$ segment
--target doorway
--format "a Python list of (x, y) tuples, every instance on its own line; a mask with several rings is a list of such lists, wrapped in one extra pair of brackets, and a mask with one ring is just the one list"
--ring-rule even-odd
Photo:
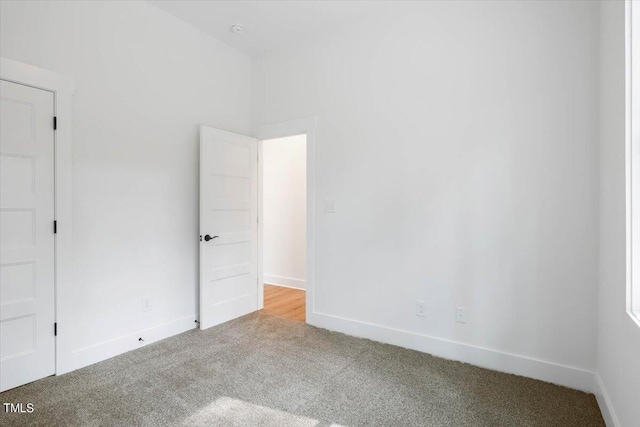
[(306, 321), (306, 278), (307, 178), (307, 138), (305, 134), (262, 140), (262, 143), (262, 240), (262, 267), (264, 287), (264, 313), (291, 320)]
[[(304, 135), (306, 185), (305, 194), (306, 202), (304, 224), (304, 290), (300, 290), (304, 296), (304, 320), (312, 325), (315, 320), (314, 299), (314, 165), (316, 117), (310, 117), (260, 126), (254, 130), (256, 137), (251, 137), (201, 125), (200, 130), (200, 244), (199, 317), (196, 321), (202, 330), (264, 308), (264, 292), (265, 288), (263, 256), (264, 221), (263, 217), (263, 141), (298, 135)], [(278, 283), (282, 289), (286, 283)]]

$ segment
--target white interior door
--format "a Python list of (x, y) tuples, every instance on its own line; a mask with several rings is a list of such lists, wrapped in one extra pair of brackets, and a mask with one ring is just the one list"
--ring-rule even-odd
[(257, 263), (258, 235), (257, 230), (257, 139), (209, 127), (201, 126), (200, 133), (200, 328), (205, 329), (257, 310), (258, 306)]
[(51, 92), (1, 80), (0, 95), (0, 350), (0, 392), (55, 373), (54, 302), (54, 138), (53, 120), (54, 114), (54, 98)]

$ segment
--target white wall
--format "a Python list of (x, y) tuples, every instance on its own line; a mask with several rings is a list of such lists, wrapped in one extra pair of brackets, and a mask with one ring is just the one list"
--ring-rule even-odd
[[(425, 2), (413, 5), (412, 13), (367, 22), (314, 39), (296, 49), (273, 53), (253, 61), (252, 107), (254, 126), (314, 115), (318, 116), (316, 148), (315, 307), (310, 321), (421, 349), (438, 348), (441, 354), (502, 370), (523, 373), (582, 388), (591, 388), (596, 359), (598, 248), (598, 4), (593, 2)], [(454, 314), (457, 306), (468, 308), (468, 324), (456, 324)], [(323, 199), (336, 199), (337, 214), (323, 214)], [(415, 317), (415, 300), (427, 302), (427, 317)]]
[[(249, 132), (250, 59), (145, 2), (23, 2), (1, 1), (1, 55), (72, 76), (76, 86), (74, 105), (74, 262), (76, 274), (74, 323), (59, 325), (60, 334), (73, 334), (73, 366), (80, 366), (137, 346), (139, 336), (144, 336), (148, 342), (195, 326), (198, 271), (198, 125), (202, 123), (238, 132)], [(141, 312), (143, 295), (152, 297), (152, 311)]]
[[(639, 332), (624, 313), (624, 117), (622, 1), (602, 8), (602, 40), (598, 39), (599, 6), (594, 2), (461, 2), (416, 4), (412, 14), (371, 21), (313, 40), (300, 49), (277, 53), (255, 60), (252, 73), (249, 59), (144, 2), (1, 2), (0, 55), (71, 75), (75, 80), (74, 186), (76, 323), (61, 326), (61, 333), (72, 333), (77, 366), (132, 348), (141, 330), (158, 338), (192, 326), (197, 308), (197, 123), (248, 133), (251, 84), (254, 125), (317, 114), (315, 311), (376, 328), (404, 334), (411, 340), (431, 336), (448, 342), (590, 372), (596, 368), (621, 426), (637, 419)], [(455, 306), (467, 306), (469, 321), (463, 326), (453, 321)], [(322, 200), (336, 198), (338, 213), (325, 216)], [(415, 317), (415, 300), (427, 301), (427, 318)], [(141, 297), (152, 296), (153, 310), (142, 313)], [(599, 112), (602, 116), (599, 165), (597, 144)], [(602, 89), (598, 96), (599, 54)], [(598, 265), (600, 286), (596, 304)], [(598, 264), (598, 227), (601, 246)]]
[(601, 78), (600, 101), (601, 122), (600, 135), (600, 284), (598, 298), (599, 321), (598, 326), (598, 362), (597, 369), (601, 384), (599, 400), (602, 405), (606, 399), (619, 427), (637, 426), (640, 419), (640, 329), (626, 313), (626, 246), (625, 199), (625, 2), (603, 2), (601, 9)]
[(306, 135), (300, 135), (263, 141), (263, 233), (263, 270), (264, 282), (305, 289), (306, 242)]

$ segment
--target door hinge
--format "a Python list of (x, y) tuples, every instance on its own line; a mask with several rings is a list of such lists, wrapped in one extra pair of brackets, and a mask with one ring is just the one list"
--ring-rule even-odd
[(53, 230), (54, 234), (57, 234), (57, 222), (58, 221), (54, 220), (53, 225)]
[(55, 115), (53, 118), (53, 129), (56, 130), (57, 130), (57, 118)]
[(54, 323), (54, 336), (57, 336), (57, 323), (58, 322)]

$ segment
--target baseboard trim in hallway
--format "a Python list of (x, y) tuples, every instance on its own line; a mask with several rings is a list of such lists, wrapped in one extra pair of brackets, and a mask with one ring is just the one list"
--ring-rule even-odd
[(305, 290), (306, 288), (306, 281), (304, 280), (296, 279), (287, 277), (267, 275), (266, 274), (262, 277), (265, 284), (270, 284), (276, 286), (288, 287), (289, 288)]
[(551, 383), (591, 393), (595, 392), (594, 387), (595, 376), (594, 372), (528, 357), (471, 345), (412, 332), (316, 312), (307, 312), (307, 324), (357, 337), (370, 339), (376, 341), (422, 352), (446, 359), (458, 361), (497, 371), (526, 377)]

